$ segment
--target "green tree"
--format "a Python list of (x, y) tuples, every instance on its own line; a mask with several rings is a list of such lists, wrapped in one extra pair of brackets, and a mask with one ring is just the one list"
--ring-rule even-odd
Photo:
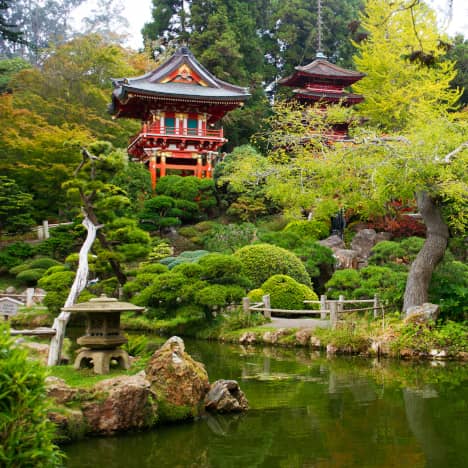
[[(382, 102), (381, 113), (371, 115), (375, 125), (397, 133), (381, 136), (375, 133), (375, 129), (363, 129), (355, 136), (355, 145), (319, 146), (313, 152), (297, 146), (285, 165), (280, 155), (284, 144), (271, 154), (271, 159), (276, 162), (277, 172), (269, 178), (269, 196), (296, 213), (308, 205), (315, 214), (322, 210), (331, 214), (343, 206), (352, 208), (365, 217), (382, 212), (387, 201), (416, 199), (418, 208), (427, 228), (426, 242), (413, 263), (407, 280), (403, 310), (413, 305), (419, 305), (428, 300), (428, 290), (433, 270), (444, 254), (450, 229), (455, 234), (463, 235), (468, 224), (468, 214), (466, 194), (468, 183), (466, 168), (468, 160), (468, 123), (463, 115), (449, 112), (457, 94), (448, 88), (454, 64), (446, 62), (429, 65), (419, 62), (411, 62), (406, 48), (402, 47), (402, 32), (406, 33), (409, 43), (421, 45), (412, 35), (427, 38), (427, 42), (422, 42), (425, 51), (432, 51), (436, 60), (440, 55), (435, 39), (433, 16), (426, 6), (417, 2), (395, 2), (390, 11), (388, 2), (381, 0), (368, 0), (365, 23), (371, 32), (368, 39), (360, 44), (359, 63), (365, 65), (365, 58), (369, 61), (368, 78), (359, 90), (378, 106)], [(382, 73), (370, 65), (385, 57), (386, 72)], [(386, 104), (380, 96), (392, 102), (392, 108), (384, 112)], [(285, 142), (288, 138), (287, 118), (283, 132)], [(406, 76), (405, 81), (399, 82), (399, 71)], [(415, 27), (410, 27), (413, 15), (416, 19)], [(373, 33), (378, 38), (385, 34), (382, 41), (374, 40)], [(385, 55), (387, 51), (396, 56), (390, 59)]]
[(455, 62), (455, 69), (457, 73), (451, 83), (452, 87), (455, 88), (462, 89), (463, 93), (460, 99), (460, 103), (466, 106), (468, 103), (468, 40), (462, 34), (457, 34), (453, 40), (446, 57), (449, 61)]
[(4, 176), (0, 176), (0, 231), (14, 232), (28, 230), (34, 223), (32, 216), (32, 195), (21, 191), (15, 181)]

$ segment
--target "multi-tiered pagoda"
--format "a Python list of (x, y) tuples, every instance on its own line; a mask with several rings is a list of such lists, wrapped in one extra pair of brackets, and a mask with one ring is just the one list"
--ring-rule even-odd
[(140, 77), (113, 79), (114, 88), (110, 110), (116, 118), (136, 118), (142, 121), (141, 131), (132, 138), (128, 147), (128, 153), (135, 160), (148, 164), (154, 189), (158, 177), (166, 176), (168, 170), (175, 170), (182, 175), (193, 175), (199, 178), (210, 178), (218, 153), (218, 149), (227, 141), (219, 124), (220, 119), (228, 112), (243, 105), (246, 99), (250, 96), (246, 88), (227, 83), (215, 77), (198, 62), (187, 47), (180, 47), (174, 55), (156, 69)]
[[(323, 55), (319, 53), (316, 59), (309, 64), (304, 66), (296, 66), (293, 74), (278, 81), (279, 84), (295, 88), (293, 92), (296, 100), (305, 105), (317, 105), (321, 108), (324, 109), (331, 104), (339, 104), (345, 106), (351, 106), (360, 102), (365, 98), (361, 95), (351, 93), (345, 89), (365, 76), (365, 75), (359, 72), (345, 69), (329, 62)], [(342, 141), (346, 139), (348, 135), (349, 122), (340, 122), (333, 125), (331, 133), (329, 137), (336, 141)]]

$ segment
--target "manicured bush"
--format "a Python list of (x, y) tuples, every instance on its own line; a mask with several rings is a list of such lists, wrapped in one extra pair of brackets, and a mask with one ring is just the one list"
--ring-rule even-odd
[(43, 276), (46, 270), (38, 268), (34, 268), (36, 269), (31, 269), (25, 270), (21, 272), (16, 275), (16, 279), (29, 286), (33, 286), (37, 284), (38, 280)]
[(51, 267), (55, 266), (60, 265), (60, 262), (50, 258), (44, 257), (33, 259), (21, 264), (14, 267), (10, 269), (10, 274), (17, 274), (23, 271), (33, 269), (39, 269), (46, 270)]
[(262, 283), (275, 274), (285, 274), (306, 285), (311, 286), (310, 278), (304, 266), (301, 261), (294, 253), (279, 247), (268, 244), (259, 244), (246, 246), (236, 251), (234, 255), (240, 259), (242, 264), (242, 272), (252, 283), (253, 287), (259, 287)]
[(409, 237), (400, 242), (392, 241), (384, 241), (380, 242), (373, 247), (369, 259), (369, 264), (371, 265), (386, 266), (395, 269), (408, 269), (410, 265), (414, 260), (417, 254), (421, 249), (425, 240), (419, 237)]
[(166, 257), (159, 261), (162, 264), (167, 266), (170, 270), (176, 266), (181, 264), (198, 262), (201, 258), (210, 252), (203, 250), (196, 250), (194, 251), (187, 251), (183, 252), (177, 257)]
[(250, 291), (249, 292), (247, 297), (249, 298), (251, 302), (256, 303), (262, 302), (263, 298), (264, 294), (265, 296), (265, 291), (261, 288), (257, 288)]
[(212, 284), (198, 291), (195, 295), (196, 302), (211, 309), (217, 309), (222, 308), (232, 303), (239, 303), (245, 293), (245, 289), (236, 285), (230, 285)]
[(313, 308), (311, 304), (304, 304), (304, 300), (318, 300), (317, 296), (312, 289), (307, 286), (296, 281), (292, 278), (286, 275), (274, 275), (262, 284), (261, 289), (264, 293), (270, 295), (270, 303), (272, 308), (299, 310)]
[(172, 269), (172, 272), (181, 274), (188, 278), (195, 278), (200, 279), (204, 270), (198, 263), (183, 263), (176, 266)]
[(326, 284), (328, 297), (338, 299), (339, 295), (344, 295), (346, 299), (372, 299), (376, 293), (380, 300), (385, 304), (396, 309), (401, 309), (406, 282), (407, 272), (397, 271), (387, 267), (373, 266), (369, 266), (359, 270), (338, 270)]
[(238, 284), (247, 287), (251, 284), (250, 283), (246, 276), (242, 274), (242, 264), (238, 257), (231, 255), (218, 254), (214, 253), (202, 257), (197, 264), (203, 269), (201, 278), (211, 283), (222, 284)]
[(141, 264), (139, 270), (138, 269), (138, 274), (147, 273), (158, 274), (167, 272), (168, 270), (167, 266), (163, 265), (159, 263), (144, 263), (146, 264)]
[(49, 467), (62, 466), (63, 457), (53, 442), (55, 435), (55, 426), (47, 417), (48, 403), (47, 405), (44, 380), (46, 375), (45, 369), (36, 361), (29, 359), (26, 351), (14, 345), (14, 341), (9, 335), (9, 330), (2, 324), (0, 330), (0, 447), (0, 465), (6, 467)]
[(51, 257), (61, 261), (74, 250), (76, 249), (81, 242), (80, 238), (84, 233), (84, 227), (81, 225), (67, 225), (63, 226), (59, 226), (50, 230), (50, 237), (39, 244), (34, 249), (36, 254)]

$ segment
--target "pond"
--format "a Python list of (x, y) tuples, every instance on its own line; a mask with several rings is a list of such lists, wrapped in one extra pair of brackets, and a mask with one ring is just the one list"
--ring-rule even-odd
[(184, 467), (221, 467), (225, 468), (266, 467), (466, 467), (468, 458), (468, 366), (458, 363), (413, 363), (351, 357), (337, 357), (330, 359), (321, 354), (302, 349), (254, 348), (186, 340), (186, 349), (196, 359), (205, 363), (211, 381), (221, 378), (238, 380), (249, 401), (251, 409), (244, 415), (209, 415), (197, 421), (156, 428), (152, 431), (108, 438), (87, 439), (64, 447), (68, 459), (67, 466), (75, 468), (96, 467)]

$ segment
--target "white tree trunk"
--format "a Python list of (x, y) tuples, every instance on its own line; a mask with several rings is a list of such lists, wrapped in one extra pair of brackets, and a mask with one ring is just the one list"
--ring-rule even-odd
[[(65, 302), (64, 307), (69, 307), (73, 305), (82, 291), (86, 287), (89, 269), (88, 262), (88, 255), (96, 237), (98, 226), (95, 226), (86, 215), (82, 223), (87, 230), (87, 237), (80, 250), (78, 267), (74, 281), (69, 294)], [(56, 334), (51, 340), (48, 358), (48, 366), (58, 365), (60, 361), (60, 357), (64, 339), (66, 326), (70, 317), (70, 313), (62, 311), (55, 319), (52, 328), (56, 330)]]

